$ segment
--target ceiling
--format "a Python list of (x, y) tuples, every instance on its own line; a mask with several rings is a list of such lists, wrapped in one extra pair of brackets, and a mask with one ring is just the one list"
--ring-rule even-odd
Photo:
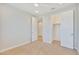
[[(52, 11), (59, 8), (70, 4), (68, 3), (38, 3), (39, 6), (37, 7), (33, 6), (36, 4), (34, 3), (9, 3), (9, 5), (11, 5), (20, 9), (27, 12), (31, 13), (33, 15), (41, 15)], [(38, 13), (35, 12), (38, 11)]]

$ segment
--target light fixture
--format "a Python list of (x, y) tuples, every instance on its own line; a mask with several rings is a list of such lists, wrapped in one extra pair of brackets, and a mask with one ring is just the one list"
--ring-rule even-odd
[(35, 3), (34, 6), (37, 7), (40, 5), (37, 3)]

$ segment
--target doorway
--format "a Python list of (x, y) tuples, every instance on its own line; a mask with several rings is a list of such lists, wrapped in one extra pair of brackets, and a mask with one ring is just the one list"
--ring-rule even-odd
[(43, 24), (42, 19), (40, 19), (37, 17), (32, 17), (32, 42), (36, 41), (43, 42), (43, 37), (42, 39), (43, 36), (42, 34), (43, 28), (42, 22)]
[(60, 41), (60, 16), (53, 16), (52, 18), (53, 22), (52, 26), (53, 24), (53, 40), (56, 41)]
[(43, 42), (43, 33), (42, 35), (43, 31), (43, 23), (42, 19), (38, 19), (38, 24), (37, 22), (38, 26), (38, 40), (39, 42)]

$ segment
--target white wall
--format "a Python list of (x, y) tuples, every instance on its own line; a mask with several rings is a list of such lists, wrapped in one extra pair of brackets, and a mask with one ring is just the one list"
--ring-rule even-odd
[(44, 42), (51, 43), (53, 40), (53, 34), (52, 36), (53, 32), (53, 28), (52, 21), (50, 15), (45, 15), (47, 16), (43, 16), (43, 38)]
[(60, 37), (61, 43), (61, 45), (68, 48), (72, 48), (73, 50), (73, 45), (74, 43), (73, 44), (74, 40), (73, 36), (74, 38), (73, 31), (73, 10), (69, 10), (61, 13), (61, 18), (60, 31), (60, 35), (61, 39)]
[(31, 15), (26, 15), (28, 14), (24, 12), (17, 9), (6, 4), (2, 4), (1, 6), (0, 4), (0, 16), (1, 14), (0, 19), (0, 33), (1, 31), (0, 35), (1, 33), (0, 38), (1, 36), (0, 43), (1, 41), (0, 46), (0, 50), (6, 49), (17, 45), (20, 44), (27, 42), (25, 43), (27, 43), (31, 41)]
[(60, 41), (60, 23), (61, 15), (59, 14), (54, 14), (56, 15), (51, 15), (51, 17), (53, 28), (53, 40)]
[(76, 4), (75, 15), (75, 20), (76, 18), (75, 23), (75, 31), (76, 35), (75, 36), (77, 40), (74, 42), (77, 43), (76, 45), (78, 53), (79, 55), (79, 3), (77, 6)]
[(37, 23), (37, 18), (36, 17), (32, 17), (32, 41), (38, 40), (37, 39), (38, 34)]

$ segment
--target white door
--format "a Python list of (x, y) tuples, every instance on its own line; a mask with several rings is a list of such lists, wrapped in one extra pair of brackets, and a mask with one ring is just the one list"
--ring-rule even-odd
[(61, 36), (60, 40), (61, 38), (61, 46), (69, 48), (72, 48), (73, 50), (73, 10), (68, 11), (64, 12), (61, 14), (61, 18), (60, 31), (60, 35), (61, 33), (60, 37)]
[(32, 41), (38, 40), (37, 39), (37, 19), (34, 17), (32, 17)]

